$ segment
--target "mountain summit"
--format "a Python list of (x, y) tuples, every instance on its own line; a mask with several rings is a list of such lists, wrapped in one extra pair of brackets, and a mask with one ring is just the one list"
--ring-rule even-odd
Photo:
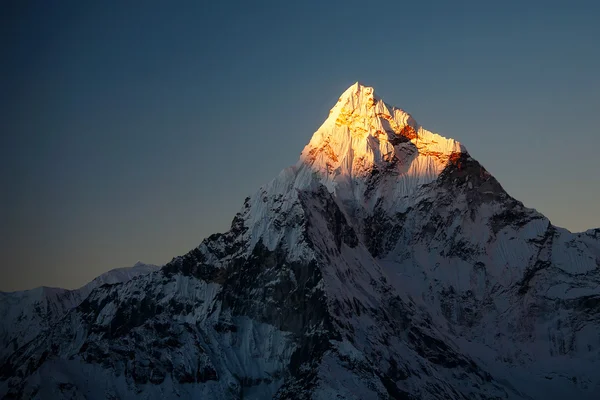
[(424, 130), (408, 113), (382, 102), (371, 88), (356, 83), (345, 91), (301, 154), (300, 160), (245, 200), (227, 232), (210, 236), (194, 249), (157, 270), (119, 283), (96, 287), (82, 302), (9, 354), (0, 369), (0, 394), (10, 398), (143, 398), (276, 399), (596, 399), (600, 383), (600, 229), (574, 234), (552, 225), (547, 218), (513, 198), (458, 142)]
[[(390, 193), (384, 195), (393, 198), (401, 198), (411, 195), (421, 185), (433, 182), (450, 163), (459, 159), (462, 154), (467, 154), (466, 149), (459, 143), (423, 129), (408, 113), (385, 103), (375, 95), (374, 89), (356, 83), (345, 91), (331, 110), (328, 118), (316, 132), (302, 153), (299, 164), (305, 164), (322, 177), (321, 182), (340, 195), (345, 190), (350, 190), (360, 198), (374, 174), (385, 171), (388, 175), (387, 184), (393, 186)], [(377, 193), (373, 198), (375, 203), (383, 194)]]

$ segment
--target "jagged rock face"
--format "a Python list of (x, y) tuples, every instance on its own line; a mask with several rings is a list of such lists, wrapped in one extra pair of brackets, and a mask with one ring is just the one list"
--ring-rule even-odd
[(174, 259), (160, 270), (123, 283), (97, 288), (84, 301), (32, 341), (19, 347), (1, 367), (1, 389), (10, 398), (91, 398), (164, 397), (317, 399), (342, 398), (446, 399), (551, 398), (593, 398), (600, 388), (600, 288), (600, 229), (575, 235), (551, 225), (545, 217), (517, 201), (457, 142), (424, 130), (405, 112), (384, 103), (370, 89), (356, 83), (345, 92), (302, 153), (300, 160), (247, 199), (228, 232), (211, 236), (186, 255)]

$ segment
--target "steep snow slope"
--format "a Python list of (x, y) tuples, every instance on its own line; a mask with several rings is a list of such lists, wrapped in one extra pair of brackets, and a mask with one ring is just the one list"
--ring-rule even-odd
[(26, 291), (12, 292), (0, 292), (0, 319), (2, 323), (0, 327), (0, 364), (13, 352), (36, 336), (43, 330), (48, 328), (61, 318), (71, 309), (77, 306), (90, 294), (92, 290), (105, 284), (113, 284), (127, 281), (137, 276), (158, 270), (158, 266), (138, 262), (132, 267), (114, 269), (99, 276), (79, 289), (69, 290), (57, 288), (41, 287)]
[(191, 252), (168, 263), (161, 271), (121, 284), (98, 288), (59, 322), (16, 351), (1, 368), (2, 390), (15, 398), (119, 398), (136, 397), (271, 398), (326, 399), (330, 398), (465, 399), (546, 399), (572, 397), (594, 399), (600, 388), (600, 285), (600, 229), (577, 234), (552, 226), (544, 216), (512, 199), (499, 184), (458, 142), (424, 130), (405, 112), (384, 103), (372, 90), (357, 83), (344, 93), (302, 153), (300, 160), (247, 199), (226, 233), (212, 235)]

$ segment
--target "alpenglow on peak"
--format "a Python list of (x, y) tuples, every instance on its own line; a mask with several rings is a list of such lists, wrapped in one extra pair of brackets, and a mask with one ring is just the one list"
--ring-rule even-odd
[(387, 183), (395, 188), (392, 194), (400, 196), (410, 195), (420, 186), (434, 181), (448, 164), (467, 152), (459, 142), (431, 132), (423, 128), (405, 111), (386, 103), (376, 95), (374, 89), (356, 82), (343, 93), (331, 110), (327, 119), (313, 135), (310, 141), (303, 151), (297, 166), (308, 166), (322, 178), (322, 182), (332, 191), (349, 190), (356, 194), (365, 190), (364, 186), (375, 171), (386, 171)]

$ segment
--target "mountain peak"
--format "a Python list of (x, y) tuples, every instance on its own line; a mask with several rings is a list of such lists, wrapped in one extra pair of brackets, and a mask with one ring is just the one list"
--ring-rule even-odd
[(302, 152), (299, 164), (308, 166), (322, 177), (322, 181), (330, 190), (338, 192), (339, 185), (357, 190), (357, 181), (365, 182), (375, 171), (387, 171), (394, 185), (403, 188), (402, 196), (415, 191), (417, 187), (431, 182), (436, 179), (448, 163), (466, 150), (460, 143), (424, 129), (405, 111), (386, 103), (376, 95), (374, 89), (357, 82), (345, 90), (331, 110), (327, 119), (318, 129)]
[(373, 89), (356, 83), (346, 91), (305, 149), (298, 165), (286, 169), (247, 199), (226, 233), (210, 235), (196, 248), (160, 268), (147, 265), (109, 271), (79, 290), (64, 292), (43, 291), (0, 295), (0, 398), (146, 398), (269, 399), (308, 398), (521, 399), (598, 399), (600, 347), (597, 334), (600, 330), (600, 230), (577, 234), (552, 226), (546, 218), (506, 195), (497, 181), (455, 141), (424, 130), (406, 113), (376, 99)]
[(348, 98), (353, 96), (371, 98), (373, 97), (375, 92), (373, 87), (367, 86), (357, 81), (345, 90), (340, 97), (340, 99), (344, 98)]
[(358, 113), (364, 113), (368, 114), (368, 110), (382, 100), (379, 97), (375, 95), (375, 91), (373, 87), (365, 86), (357, 81), (342, 93), (334, 107), (330, 110), (330, 115), (336, 114), (337, 116), (341, 112), (346, 111), (346, 112), (350, 111)]

